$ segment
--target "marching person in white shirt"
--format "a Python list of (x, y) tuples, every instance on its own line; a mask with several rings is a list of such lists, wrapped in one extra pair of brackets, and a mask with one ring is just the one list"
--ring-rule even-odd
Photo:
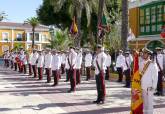
[(57, 51), (57, 53), (60, 59), (59, 61), (60, 65), (59, 74), (59, 79), (61, 79), (61, 72), (62, 68), (61, 70), (62, 60), (62, 55), (61, 51)]
[(158, 77), (157, 92), (154, 94), (158, 96), (163, 96), (163, 78), (164, 72), (163, 71), (164, 67), (163, 69), (164, 59), (164, 55), (162, 53), (162, 48), (158, 47), (156, 49), (156, 55), (154, 59), (154, 60), (158, 67)]
[(81, 80), (81, 71), (82, 57), (82, 49), (77, 49), (77, 55), (75, 68), (76, 70), (76, 84), (80, 84)]
[(8, 50), (4, 52), (4, 56), (5, 64), (6, 67), (9, 67), (9, 59), (10, 55), (9, 50)]
[(76, 53), (74, 48), (72, 47), (70, 47), (68, 60), (69, 66), (69, 71), (70, 83), (71, 87), (69, 91), (67, 92), (74, 92), (76, 88), (76, 71), (75, 67), (76, 63), (77, 53)]
[(123, 78), (123, 65), (125, 62), (125, 57), (123, 55), (123, 51), (121, 50), (119, 50), (119, 55), (117, 56), (116, 65), (117, 71), (119, 76), (118, 81), (118, 82), (122, 82)]
[(14, 67), (14, 71), (17, 71), (17, 63), (16, 59), (18, 55), (17, 56), (17, 52), (14, 52), (13, 59)]
[(38, 55), (37, 50), (34, 49), (33, 51), (33, 55), (31, 59), (31, 63), (33, 72), (34, 74), (34, 78), (37, 78), (37, 63)]
[(39, 57), (38, 58), (37, 66), (38, 70), (38, 74), (39, 80), (42, 80), (43, 78), (43, 72), (44, 58), (43, 51), (39, 50), (38, 53)]
[(26, 65), (27, 67), (27, 54), (24, 50), (22, 57), (23, 55), (23, 71), (25, 75), (27, 71)]
[(107, 56), (104, 52), (104, 47), (103, 47), (100, 45), (98, 45), (97, 48), (97, 54), (95, 58), (93, 63), (95, 68), (95, 76), (96, 80), (97, 94), (97, 100), (95, 101), (93, 101), (93, 103), (97, 103), (98, 104), (102, 103), (103, 104), (105, 99), (106, 91), (105, 87), (104, 76), (106, 68), (106, 64), (105, 61), (106, 63), (106, 58)]
[(123, 67), (124, 73), (126, 77), (126, 83), (124, 87), (129, 88), (130, 88), (131, 76), (131, 65), (133, 61), (133, 57), (131, 55), (129, 51), (126, 51), (125, 54), (125, 64), (124, 62)]
[(32, 75), (32, 67), (31, 63), (32, 63), (33, 52), (29, 52), (31, 53), (28, 53), (28, 62), (29, 72), (29, 76)]
[(51, 70), (52, 56), (50, 50), (51, 49), (46, 49), (45, 54), (45, 59), (44, 66), (46, 71), (47, 79), (47, 83), (50, 83), (51, 81)]
[(153, 114), (153, 93), (155, 90), (157, 85), (158, 77), (158, 69), (157, 64), (153, 61), (150, 60), (150, 54), (153, 52), (151, 51), (146, 48), (144, 48), (143, 51), (143, 60), (140, 64), (139, 62), (139, 69), (141, 77), (141, 86), (142, 90), (143, 106), (143, 114)]
[(61, 51), (61, 60), (62, 58), (61, 65), (61, 74), (64, 74), (65, 72), (65, 65), (66, 55), (64, 51)]
[(110, 71), (111, 61), (111, 57), (108, 50), (106, 52), (107, 57), (106, 60), (106, 64), (105, 62), (106, 66), (106, 71), (105, 76), (105, 80), (109, 80), (110, 76)]
[(87, 75), (86, 80), (87, 82), (91, 77), (91, 73), (92, 59), (92, 55), (88, 49), (87, 52), (85, 56), (85, 61), (86, 75)]
[(11, 69), (13, 69), (14, 63), (13, 61), (14, 53), (11, 49), (10, 55), (10, 59)]
[(69, 67), (68, 59), (69, 51), (66, 51), (65, 66), (66, 78), (65, 82), (68, 82), (70, 79), (69, 75), (70, 77), (69, 72), (70, 65)]
[(24, 51), (23, 52), (21, 48), (19, 56), (19, 69), (21, 70), (19, 70), (21, 74), (23, 72), (24, 68), (24, 64), (23, 64), (25, 56)]
[(51, 62), (52, 75), (54, 78), (54, 82), (53, 86), (59, 85), (58, 84), (58, 83), (60, 76), (59, 78), (60, 74), (61, 61), (61, 57), (60, 56), (55, 49), (52, 51), (52, 64)]

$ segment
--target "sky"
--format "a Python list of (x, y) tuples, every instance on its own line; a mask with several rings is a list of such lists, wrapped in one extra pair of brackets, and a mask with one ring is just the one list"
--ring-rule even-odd
[(1, 4), (0, 2), (0, 12), (4, 11), (7, 15), (7, 20), (3, 20), (5, 21), (12, 22), (21, 22), (21, 23), (25, 21), (26, 19), (31, 17), (36, 16), (36, 9), (42, 4), (42, 0), (0, 0)]

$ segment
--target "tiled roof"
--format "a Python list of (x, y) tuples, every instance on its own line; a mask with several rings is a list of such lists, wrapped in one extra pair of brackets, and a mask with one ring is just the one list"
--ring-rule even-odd
[[(7, 29), (18, 29), (31, 30), (32, 28), (33, 27), (29, 24), (25, 23), (21, 23), (7, 22), (0, 22), (0, 28), (4, 29), (2, 28)], [(36, 30), (41, 31), (48, 31), (49, 30), (48, 26), (40, 25), (39, 24), (36, 28)]]

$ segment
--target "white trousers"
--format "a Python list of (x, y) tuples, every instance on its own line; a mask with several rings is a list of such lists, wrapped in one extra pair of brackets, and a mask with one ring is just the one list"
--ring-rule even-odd
[(153, 114), (153, 94), (154, 92), (150, 90), (146, 91), (148, 90), (144, 90), (142, 91), (143, 103), (143, 114)]

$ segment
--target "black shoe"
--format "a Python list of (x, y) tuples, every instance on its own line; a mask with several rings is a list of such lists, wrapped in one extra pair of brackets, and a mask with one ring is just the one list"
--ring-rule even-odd
[(157, 92), (153, 94), (156, 96), (160, 96), (160, 94), (161, 93)]
[(68, 82), (70, 80), (66, 80), (63, 82)]
[(125, 88), (130, 88), (130, 86), (124, 85), (126, 86), (122, 86)]
[(69, 89), (71, 90), (66, 91), (69, 93), (75, 92), (76, 91)]
[(54, 84), (51, 86), (56, 86), (58, 84)]
[(92, 102), (98, 104), (99, 101), (97, 100)]
[(160, 93), (160, 96), (164, 96), (164, 94), (162, 93)]
[(104, 100), (101, 100), (96, 103), (98, 104), (104, 104)]
[(123, 82), (120, 80), (116, 81), (119, 82)]

